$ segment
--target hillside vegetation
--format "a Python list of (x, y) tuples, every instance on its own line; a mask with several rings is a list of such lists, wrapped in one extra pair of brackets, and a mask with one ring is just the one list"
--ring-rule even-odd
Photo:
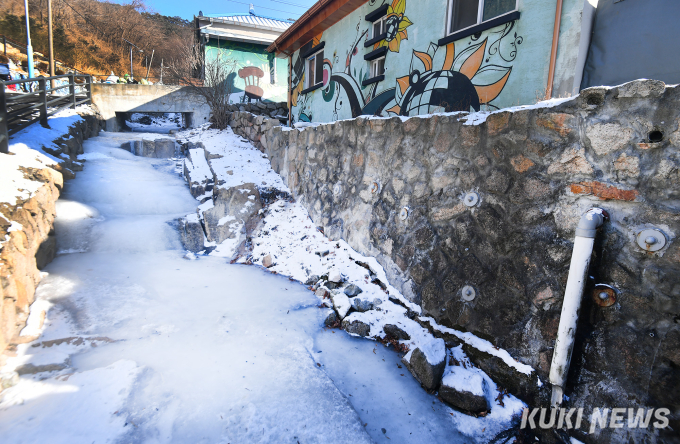
[[(136, 76), (146, 75), (146, 64), (155, 50), (150, 76), (159, 77), (161, 59), (167, 65), (182, 52), (177, 49), (192, 43), (192, 23), (179, 17), (167, 17), (151, 11), (142, 0), (134, 0), (122, 5), (96, 0), (52, 0), (54, 45), (55, 57), (67, 65), (90, 74), (107, 75), (112, 71), (119, 75), (130, 72), (130, 46), (123, 39), (128, 40), (145, 52), (141, 53), (133, 48), (134, 69)], [(26, 40), (25, 17), (23, 0), (3, 0), (0, 4), (0, 34), (4, 34), (7, 38), (25, 45)], [(47, 0), (29, 0), (30, 26), (32, 45), (35, 51), (48, 55), (47, 16)]]

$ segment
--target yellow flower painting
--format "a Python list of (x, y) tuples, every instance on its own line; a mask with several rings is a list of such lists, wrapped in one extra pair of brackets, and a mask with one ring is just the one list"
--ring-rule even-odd
[(383, 47), (387, 47), (392, 52), (399, 52), (401, 41), (408, 38), (407, 28), (413, 24), (405, 14), (406, 0), (394, 0), (392, 4), (388, 7), (385, 25), (386, 38), (374, 44), (374, 50)]

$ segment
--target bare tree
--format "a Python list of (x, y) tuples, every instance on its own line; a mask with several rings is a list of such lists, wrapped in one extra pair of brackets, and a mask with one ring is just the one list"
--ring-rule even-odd
[(237, 65), (235, 60), (224, 57), (222, 52), (218, 52), (216, 57), (206, 59), (203, 54), (202, 49), (199, 45), (188, 43), (180, 49), (181, 55), (171, 62), (168, 68), (168, 74), (172, 82), (191, 89), (195, 93), (204, 98), (211, 110), (211, 123), (214, 128), (223, 129), (227, 127), (230, 119), (229, 104), (229, 98), (233, 91), (233, 78)]

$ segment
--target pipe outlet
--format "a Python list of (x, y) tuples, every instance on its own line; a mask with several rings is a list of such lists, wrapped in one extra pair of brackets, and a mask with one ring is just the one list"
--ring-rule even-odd
[(604, 210), (597, 208), (592, 208), (583, 215), (576, 230), (576, 234), (569, 272), (562, 308), (549, 377), (553, 389), (551, 403), (554, 407), (558, 407), (563, 402), (563, 392), (567, 377), (572, 355), (578, 318), (594, 244), (594, 239), (598, 228), (601, 227), (608, 215)]
[(608, 218), (606, 211), (599, 208), (592, 208), (585, 213), (581, 218), (577, 227), (575, 235), (578, 237), (591, 238), (596, 238), (597, 229), (602, 226), (606, 218)]

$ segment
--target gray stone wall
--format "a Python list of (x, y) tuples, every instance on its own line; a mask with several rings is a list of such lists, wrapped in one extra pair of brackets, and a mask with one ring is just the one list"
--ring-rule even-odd
[(230, 126), (235, 133), (249, 140), (264, 153), (267, 145), (267, 139), (273, 136), (268, 134), (270, 130), (281, 125), (280, 120), (260, 115), (255, 115), (248, 112), (232, 112)]
[[(534, 367), (544, 384), (542, 390), (512, 390), (531, 403), (544, 402), (549, 386), (547, 381), (569, 267), (575, 228), (582, 213), (597, 205), (612, 216), (598, 236), (584, 298), (567, 389), (568, 407), (670, 407), (672, 429), (680, 430), (680, 256), (677, 237), (680, 229), (680, 87), (666, 87), (662, 82), (638, 81), (615, 88), (592, 88), (555, 107), (496, 112), (476, 126), (464, 114), (382, 119), (359, 118), (299, 129), (284, 128), (240, 112), (232, 115), (236, 131), (259, 144), (318, 226), (331, 238), (343, 238), (363, 254), (374, 255), (387, 271), (391, 282), (439, 323), (480, 336), (509, 351), (513, 357)], [(651, 227), (662, 231), (667, 244), (658, 252), (643, 251), (636, 242), (638, 232)], [(473, 357), (476, 363), (503, 385), (504, 372), (482, 355)], [(596, 284), (615, 288), (615, 304), (601, 307), (595, 296), (603, 291)], [(651, 432), (623, 430), (602, 432), (619, 434), (615, 440)], [(460, 292), (464, 286), (473, 286), (477, 296), (470, 302)], [(474, 192), (479, 200), (468, 207), (465, 197)], [(593, 443), (606, 437), (583, 437)]]
[(288, 115), (288, 107), (286, 102), (277, 103), (271, 102), (266, 103), (257, 101), (257, 102), (229, 105), (229, 112), (244, 112), (272, 118), (283, 121), (287, 121)]
[[(43, 147), (44, 151), (62, 160), (56, 168), (64, 175), (64, 179), (68, 180), (74, 178), (76, 172), (83, 170), (83, 166), (82, 161), (78, 160), (77, 156), (84, 153), (83, 142), (91, 137), (98, 137), (101, 127), (101, 121), (95, 111), (91, 109), (89, 110), (82, 109), (78, 114), (84, 119), (75, 123), (69, 128), (69, 132), (63, 136), (53, 141), (57, 148)], [(68, 156), (68, 158), (62, 157), (62, 155)]]

